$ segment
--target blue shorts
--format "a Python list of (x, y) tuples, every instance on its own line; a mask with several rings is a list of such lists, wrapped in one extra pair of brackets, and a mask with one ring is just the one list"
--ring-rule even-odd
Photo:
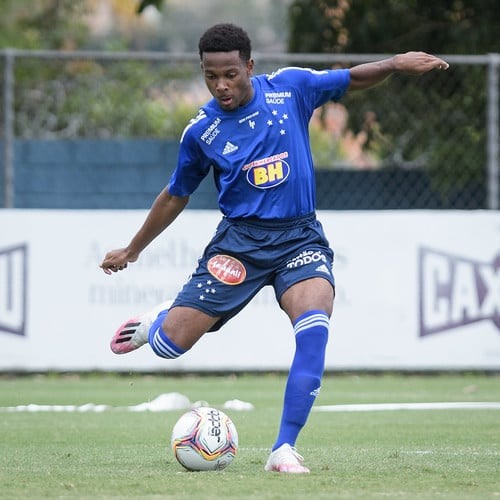
[(335, 285), (332, 269), (334, 255), (325, 236), (321, 223), (312, 214), (304, 217), (274, 221), (223, 218), (217, 228), (215, 235), (205, 249), (195, 271), (179, 293), (171, 307), (184, 306), (195, 308), (211, 316), (221, 318), (209, 331), (215, 331), (244, 308), (263, 287), (269, 285), (273, 286), (278, 301), (287, 289), (298, 282), (315, 277), (323, 278)]

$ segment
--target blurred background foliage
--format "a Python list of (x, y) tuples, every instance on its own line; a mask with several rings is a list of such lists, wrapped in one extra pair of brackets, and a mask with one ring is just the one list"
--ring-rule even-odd
[[(374, 158), (377, 166), (425, 167), (443, 193), (448, 193), (452, 185), (484, 179), (486, 160), (486, 73), (484, 67), (461, 65), (452, 65), (446, 73), (425, 75), (416, 82), (404, 76), (397, 75), (391, 79), (389, 88), (387, 82), (366, 92), (349, 94), (343, 102), (350, 111), (347, 126), (352, 133), (365, 135), (364, 152)], [(485, 54), (500, 51), (500, 11), (497, 0), (388, 0), (384, 2), (337, 0), (294, 0), (289, 8), (289, 31), (288, 48), (289, 52), (320, 53), (372, 53), (389, 54), (417, 50), (438, 54)]]
[(500, 51), (500, 14), (498, 0), (388, 0), (381, 2), (370, 0), (360, 1), (340, 0), (294, 0), (289, 7), (289, 22), (290, 34), (288, 48), (290, 52), (337, 53), (388, 53), (403, 52), (417, 49), (433, 53), (450, 54), (481, 54)]
[[(441, 54), (483, 54), (500, 51), (500, 13), (497, 0), (391, 0), (385, 2), (341, 0), (249, 0), (242, 2), (215, 0), (206, 3), (190, 0), (3, 0), (0, 21), (0, 47), (25, 49), (133, 51), (179, 51), (196, 52), (198, 37), (204, 29), (215, 22), (228, 21), (243, 25), (251, 36), (255, 52), (392, 54), (409, 50), (421, 50)], [(358, 168), (427, 168), (437, 184), (456, 182), (455, 169), (467, 173), (462, 182), (484, 177), (485, 153), (486, 67), (452, 65), (446, 73), (434, 73), (417, 78), (398, 75), (369, 91), (348, 94), (341, 104), (328, 104), (317, 111), (311, 123), (311, 137), (316, 164), (323, 168), (353, 167)], [(22, 138), (149, 137), (178, 139), (186, 123), (209, 96), (201, 79), (197, 62), (155, 61), (106, 61), (89, 58), (68, 60), (23, 58), (15, 61), (15, 135)]]

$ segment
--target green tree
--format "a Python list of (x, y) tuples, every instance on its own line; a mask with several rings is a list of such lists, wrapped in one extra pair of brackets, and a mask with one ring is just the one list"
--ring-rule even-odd
[[(98, 137), (167, 137), (178, 138), (189, 118), (195, 114), (197, 103), (186, 102), (173, 88), (192, 78), (194, 68), (180, 63), (98, 60), (97, 59), (15, 58), (14, 125), (16, 137), (46, 139), (57, 138)], [(86, 21), (88, 0), (5, 0), (2, 6), (2, 15), (0, 19), (0, 48), (69, 50), (90, 48), (92, 42)]]
[[(381, 149), (382, 165), (406, 167), (419, 167), (427, 169), (443, 197), (451, 196), (461, 186), (474, 182), (485, 183), (486, 159), (486, 66), (452, 65), (446, 73), (432, 73), (418, 78), (395, 74), (390, 80), (369, 91), (349, 95), (346, 100), (349, 113), (348, 126), (356, 132), (363, 128), (366, 113), (373, 112), (377, 116), (384, 141), (375, 145)], [(482, 54), (500, 51), (500, 13), (497, 0), (388, 0), (384, 2), (341, 0), (293, 0), (289, 10), (290, 31), (289, 52), (354, 53), (370, 53), (391, 54), (413, 50), (420, 50), (440, 54)], [(368, 140), (367, 147), (373, 146)]]
[(88, 30), (86, 25), (83, 21), (83, 17), (87, 10), (87, 2), (83, 0), (4, 0), (2, 3), (0, 21), (0, 47), (14, 47), (22, 49), (69, 49), (80, 48), (88, 38)]
[(500, 52), (500, 13), (497, 0), (389, 0), (382, 2), (377, 1), (329, 0), (294, 0), (289, 9), (290, 29), (289, 52), (378, 53), (392, 53), (418, 49), (436, 53), (449, 54), (472, 54), (494, 52)]
[(141, 0), (137, 8), (137, 14), (141, 14), (147, 7), (152, 6), (156, 8), (157, 10), (161, 10), (161, 9), (163, 5), (163, 0)]

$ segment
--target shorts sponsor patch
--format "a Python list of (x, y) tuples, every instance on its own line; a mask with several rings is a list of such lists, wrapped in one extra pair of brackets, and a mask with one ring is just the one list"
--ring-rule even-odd
[[(301, 267), (312, 263), (327, 264), (327, 259), (321, 251), (315, 251), (309, 250), (301, 253), (297, 256), (287, 262), (287, 268), (291, 269)], [(320, 266), (315, 270), (324, 272), (325, 270)], [(326, 270), (329, 274), (328, 268)]]
[(246, 277), (246, 268), (241, 262), (233, 257), (226, 255), (222, 255), (218, 254), (211, 258), (208, 262), (207, 267), (209, 272), (218, 280), (228, 285), (237, 285), (242, 283)]

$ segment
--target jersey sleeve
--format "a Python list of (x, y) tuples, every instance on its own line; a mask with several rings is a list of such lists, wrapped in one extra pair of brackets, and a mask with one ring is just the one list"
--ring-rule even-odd
[(181, 140), (177, 163), (176, 167), (170, 178), (167, 188), (170, 194), (176, 196), (189, 196), (194, 192), (210, 170), (210, 162), (205, 158), (199, 145), (192, 133), (189, 131), (183, 135)]
[(350, 82), (350, 71), (347, 69), (323, 70), (316, 70), (308, 68), (290, 67), (284, 68), (269, 76), (270, 80), (276, 79), (277, 84), (281, 81), (286, 82), (300, 89), (303, 96), (308, 100), (312, 108), (316, 108), (331, 100), (336, 101), (340, 100), (348, 89)]

